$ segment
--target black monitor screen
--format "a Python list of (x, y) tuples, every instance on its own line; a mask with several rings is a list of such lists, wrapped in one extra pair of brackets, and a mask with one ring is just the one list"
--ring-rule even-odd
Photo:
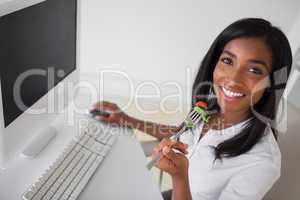
[[(7, 15), (0, 18), (0, 72), (2, 96), (4, 120), (5, 128), (29, 107), (38, 100), (76, 68), (76, 16), (77, 0), (48, 0), (46, 1)], [(49, 81), (49, 77), (54, 77), (53, 81)], [(15, 101), (22, 100), (21, 104)]]

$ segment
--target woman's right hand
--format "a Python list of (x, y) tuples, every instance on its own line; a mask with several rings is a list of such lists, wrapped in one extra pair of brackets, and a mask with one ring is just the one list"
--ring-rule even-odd
[[(161, 159), (156, 162), (155, 166), (164, 171), (168, 173), (173, 177), (171, 178), (175, 178), (179, 177), (179, 179), (184, 178), (188, 173), (188, 160), (186, 156), (189, 153), (187, 151), (188, 145), (177, 141), (166, 138), (165, 138), (155, 147), (153, 151), (153, 155), (162, 155)], [(176, 153), (174, 150), (175, 148), (177, 151)]]
[(95, 109), (107, 111), (111, 114), (109, 116), (105, 117), (106, 116), (101, 116), (99, 115), (95, 116), (95, 119), (109, 123), (112, 123), (120, 125), (127, 125), (128, 127), (129, 119), (130, 117), (124, 112), (119, 108), (117, 104), (106, 101), (101, 101), (92, 105), (90, 111), (97, 110)]

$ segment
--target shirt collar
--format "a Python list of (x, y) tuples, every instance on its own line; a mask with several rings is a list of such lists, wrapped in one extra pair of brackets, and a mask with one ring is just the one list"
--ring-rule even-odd
[(221, 130), (210, 129), (202, 139), (199, 141), (200, 134), (202, 130), (203, 126), (203, 123), (199, 124), (199, 125), (196, 129), (196, 133), (199, 133), (197, 138), (197, 142), (198, 141), (203, 145), (212, 146), (216, 147), (221, 143), (231, 138), (240, 133), (240, 132), (251, 118), (248, 119), (243, 121), (238, 123), (238, 124), (232, 126)]

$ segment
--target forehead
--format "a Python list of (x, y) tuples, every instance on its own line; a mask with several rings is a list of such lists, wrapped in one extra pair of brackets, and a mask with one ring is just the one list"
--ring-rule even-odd
[(269, 70), (271, 70), (272, 62), (272, 54), (271, 50), (266, 44), (263, 39), (259, 38), (238, 38), (233, 40), (232, 40), (225, 45), (224, 50), (226, 50), (232, 53), (236, 56), (237, 59), (246, 60), (244, 61), (251, 60), (260, 60), (265, 62), (269, 66), (267, 66)]

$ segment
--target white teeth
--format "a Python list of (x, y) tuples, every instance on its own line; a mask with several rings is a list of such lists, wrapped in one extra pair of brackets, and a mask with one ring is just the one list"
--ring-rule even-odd
[(233, 97), (239, 97), (244, 96), (244, 94), (231, 91), (223, 87), (222, 88), (221, 86), (222, 90), (226, 96)]

